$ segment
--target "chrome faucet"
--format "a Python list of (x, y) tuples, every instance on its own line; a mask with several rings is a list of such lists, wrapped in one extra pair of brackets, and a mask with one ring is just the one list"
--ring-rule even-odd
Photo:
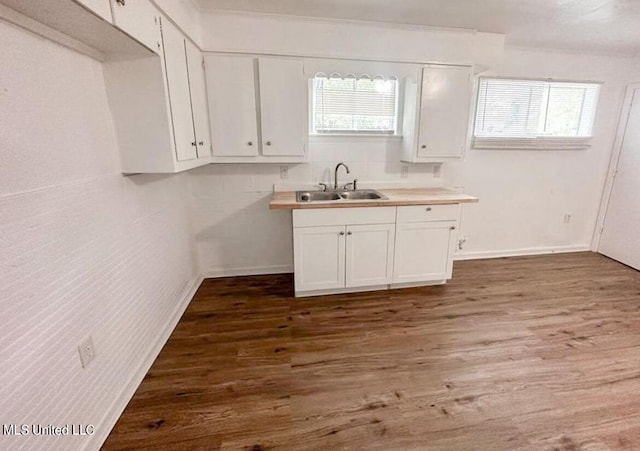
[(342, 166), (346, 169), (347, 175), (348, 173), (349, 175), (350, 171), (347, 165), (346, 165), (342, 162), (341, 162), (336, 165), (334, 173), (334, 190), (338, 190), (338, 169)]

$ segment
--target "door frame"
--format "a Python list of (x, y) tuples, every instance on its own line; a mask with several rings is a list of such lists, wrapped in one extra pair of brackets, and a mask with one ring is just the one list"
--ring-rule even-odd
[(625, 95), (614, 142), (611, 154), (605, 183), (603, 189), (595, 229), (593, 233), (591, 244), (591, 250), (597, 252), (600, 247), (600, 243), (610, 199), (613, 189), (613, 185), (620, 161), (624, 139), (631, 111), (633, 97), (636, 90), (640, 89), (640, 82), (636, 82), (629, 84), (626, 88)]

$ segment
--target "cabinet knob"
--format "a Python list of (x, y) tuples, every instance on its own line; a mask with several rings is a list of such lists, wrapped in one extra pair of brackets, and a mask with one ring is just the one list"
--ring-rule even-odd
[(190, 143), (192, 144), (191, 145), (195, 147), (196, 146), (196, 142), (194, 141)]
[(266, 144), (267, 146), (271, 146), (271, 142), (269, 141), (267, 141)]
[(117, 3), (122, 6), (125, 6), (125, 0), (116, 0), (116, 4)]
[(199, 141), (198, 144), (198, 145), (203, 146), (204, 144), (204, 142), (203, 141)]
[(426, 149), (428, 147), (425, 145), (421, 145), (422, 150), (423, 149)]
[(451, 226), (450, 229), (450, 230), (454, 230), (457, 228), (455, 226)]
[(340, 234), (339, 235), (343, 236), (346, 234), (344, 233), (346, 232), (342, 231), (338, 233)]
[(432, 208), (431, 207), (427, 207), (426, 210), (427, 211), (432, 211)]
[(252, 146), (253, 144), (252, 140), (251, 142), (250, 140), (247, 144), (248, 146)]
[(352, 232), (350, 231), (346, 233), (348, 234), (346, 235), (352, 235)]

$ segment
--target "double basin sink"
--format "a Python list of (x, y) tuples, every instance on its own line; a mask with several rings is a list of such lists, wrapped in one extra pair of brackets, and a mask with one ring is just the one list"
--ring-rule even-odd
[(297, 202), (311, 202), (334, 201), (345, 200), (343, 201), (356, 200), (383, 200), (388, 198), (377, 191), (370, 189), (364, 189), (360, 190), (326, 191), (296, 191), (296, 198)]

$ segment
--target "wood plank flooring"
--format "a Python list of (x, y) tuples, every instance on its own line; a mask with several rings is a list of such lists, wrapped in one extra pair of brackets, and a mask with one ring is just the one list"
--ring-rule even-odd
[(640, 449), (640, 273), (597, 254), (579, 253), (460, 262), (455, 263), (453, 280), (443, 286), (294, 299), (291, 274), (206, 280), (105, 444), (103, 449), (310, 450), (609, 450)]

